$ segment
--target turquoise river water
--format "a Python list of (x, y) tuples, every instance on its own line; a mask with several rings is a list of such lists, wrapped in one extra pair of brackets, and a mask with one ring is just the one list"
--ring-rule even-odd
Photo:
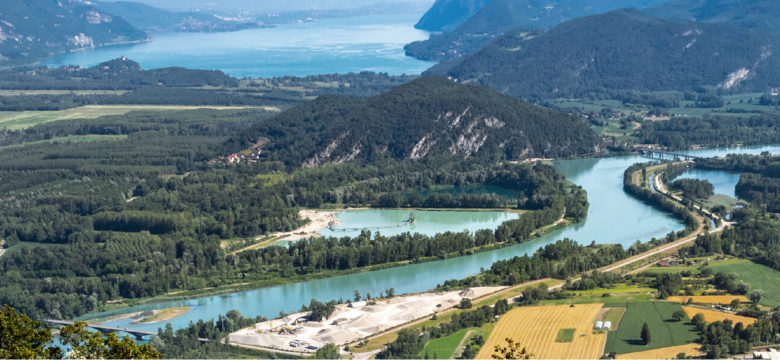
[[(494, 261), (532, 253), (541, 247), (563, 238), (570, 238), (580, 243), (614, 243), (628, 246), (637, 241), (646, 241), (683, 228), (681, 222), (630, 197), (622, 189), (622, 173), (633, 163), (651, 161), (639, 156), (621, 157), (555, 161), (554, 165), (569, 179), (587, 190), (590, 206), (587, 217), (583, 222), (518, 245), (472, 255), (425, 263), (279, 286), (243, 291), (228, 295), (200, 297), (188, 300), (164, 302), (133, 307), (90, 316), (100, 316), (179, 306), (189, 306), (193, 309), (188, 314), (169, 320), (174, 328), (186, 326), (188, 322), (200, 319), (210, 319), (234, 309), (248, 316), (265, 315), (274, 318), (280, 311), (291, 312), (296, 310), (314, 298), (323, 301), (351, 298), (355, 289), (363, 293), (378, 294), (386, 289), (395, 288), (397, 294), (426, 291), (449, 279), (462, 278), (479, 273), (481, 268), (489, 268)], [(689, 153), (702, 156), (722, 156), (728, 153), (748, 153), (757, 154), (763, 151), (780, 153), (780, 145), (754, 147), (689, 151)], [(448, 219), (440, 223), (440, 231), (453, 229), (451, 222), (460, 218), (465, 222), (473, 216), (468, 212), (438, 212), (433, 214)], [(351, 222), (343, 226), (360, 227), (365, 222), (374, 220), (374, 216), (346, 213), (340, 217)], [(132, 324), (126, 319), (106, 323), (115, 326), (150, 330), (154, 331), (163, 324)], [(485, 226), (496, 226), (498, 217), (489, 223), (473, 222), (469, 229), (473, 231)]]

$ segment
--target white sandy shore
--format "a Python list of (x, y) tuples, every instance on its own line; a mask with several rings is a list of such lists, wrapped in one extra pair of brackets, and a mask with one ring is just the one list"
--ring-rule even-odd
[(318, 231), (328, 228), (329, 223), (333, 222), (337, 225), (342, 223), (336, 219), (335, 214), (339, 211), (311, 210), (299, 210), (299, 216), (310, 221), (309, 223), (295, 230), (288, 232), (281, 232), (273, 234), (270, 236), (278, 238), (277, 241), (295, 241), (301, 239), (321, 236)]
[[(462, 298), (477, 298), (500, 290), (505, 287), (481, 287), (458, 291), (439, 293), (424, 293), (379, 300), (373, 305), (368, 305), (364, 302), (357, 302), (351, 307), (346, 304), (338, 305), (330, 318), (322, 322), (311, 322), (305, 321), (307, 313), (292, 314), (282, 319), (266, 321), (230, 334), (229, 338), (230, 344), (300, 352), (314, 352), (315, 348), (331, 343), (339, 345), (347, 344), (397, 326), (431, 315), (436, 312), (450, 308), (459, 304)], [(299, 342), (297, 346), (291, 346), (295, 341)]]

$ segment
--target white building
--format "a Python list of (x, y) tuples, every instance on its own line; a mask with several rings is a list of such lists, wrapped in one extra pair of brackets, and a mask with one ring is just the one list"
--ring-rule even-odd
[(596, 321), (594, 328), (599, 330), (602, 329), (603, 325), (603, 322), (601, 321)]

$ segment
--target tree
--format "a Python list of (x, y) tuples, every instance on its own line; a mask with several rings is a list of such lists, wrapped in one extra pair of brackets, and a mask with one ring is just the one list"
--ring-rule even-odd
[(492, 355), (492, 359), (532, 359), (535, 355), (528, 352), (525, 347), (521, 347), (520, 343), (516, 343), (510, 338), (505, 338), (506, 346), (496, 345), (494, 348), (494, 352)]
[(361, 297), (359, 290), (356, 289), (354, 292), (354, 301), (356, 302), (360, 301)]
[(116, 333), (110, 333), (105, 335), (99, 332), (92, 332), (87, 329), (87, 323), (78, 321), (71, 325), (63, 327), (60, 332), (60, 338), (63, 344), (70, 347), (74, 358), (95, 359), (161, 359), (164, 355), (151, 346), (147, 344), (140, 346), (127, 336), (120, 339)]
[(647, 345), (649, 344), (651, 340), (651, 336), (649, 327), (648, 327), (647, 323), (643, 323), (642, 329), (641, 330), (641, 334), (640, 334), (643, 345)]
[(322, 321), (323, 319), (327, 319), (332, 315), (335, 310), (335, 302), (329, 302), (325, 304), (314, 299), (312, 299), (308, 308), (309, 308), (310, 312), (309, 319), (313, 321)]
[(672, 314), (672, 318), (676, 321), (681, 321), (684, 317), (685, 319), (686, 314), (682, 309), (678, 309)]
[(733, 299), (730, 304), (730, 308), (733, 310), (738, 310), (740, 306), (740, 301), (737, 299)]
[(316, 359), (340, 359), (339, 347), (334, 344), (330, 343), (323, 346), (316, 351), (313, 358)]
[(461, 303), (460, 301), (459, 307), (462, 309), (468, 309), (472, 307), (472, 303), (470, 299), (468, 298), (462, 298)]
[(749, 298), (753, 303), (757, 305), (759, 303), (763, 296), (763, 291), (761, 290), (756, 290), (752, 292), (751, 292), (749, 296)]
[(13, 308), (5, 304), (0, 312), (0, 358), (6, 359), (33, 358), (62, 358), (62, 351), (56, 347), (48, 346), (52, 340), (52, 336), (49, 328), (40, 322), (31, 319), (27, 316), (23, 314), (17, 314)]

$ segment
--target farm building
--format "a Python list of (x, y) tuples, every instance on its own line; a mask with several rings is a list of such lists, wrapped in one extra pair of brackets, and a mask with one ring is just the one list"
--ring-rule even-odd
[(610, 330), (611, 328), (611, 321), (605, 321), (603, 324), (603, 325), (602, 329), (605, 330)]
[(602, 329), (603, 325), (603, 322), (599, 320), (600, 321), (596, 321), (594, 328), (597, 329)]

